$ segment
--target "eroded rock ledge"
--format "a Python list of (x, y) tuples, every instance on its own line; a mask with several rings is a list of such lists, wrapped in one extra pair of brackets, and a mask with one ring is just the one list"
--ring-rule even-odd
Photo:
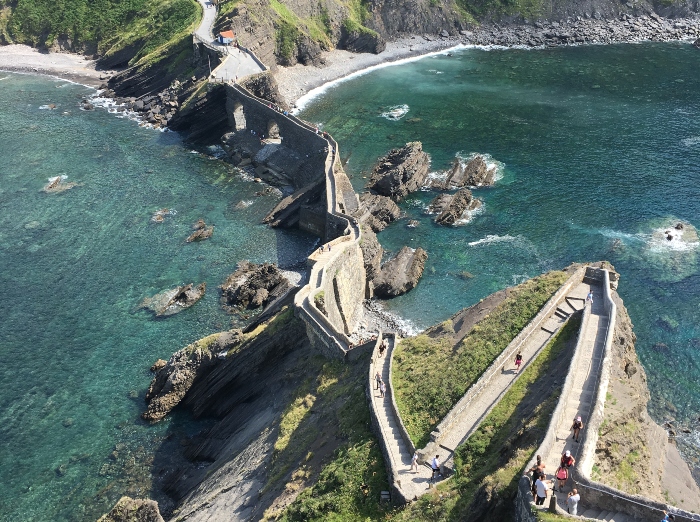
[(374, 280), (374, 291), (377, 296), (388, 298), (404, 294), (414, 288), (422, 275), (426, 261), (428, 256), (426, 251), (421, 248), (414, 249), (404, 246), (395, 256), (383, 265), (379, 274)]
[(474, 198), (470, 190), (466, 189), (462, 189), (453, 195), (449, 194), (442, 194), (438, 196), (431, 202), (430, 207), (431, 212), (437, 213), (435, 220), (436, 223), (442, 225), (454, 225), (462, 216), (467, 211), (471, 211), (481, 207), (482, 203), (479, 199)]
[(425, 182), (428, 173), (430, 161), (428, 155), (423, 151), (421, 142), (409, 142), (403, 148), (391, 150), (388, 155), (380, 159), (372, 172), (367, 188), (374, 193), (392, 198), (396, 202), (404, 198), (410, 193), (419, 189)]
[(238, 264), (237, 270), (229, 276), (220, 288), (222, 292), (222, 305), (231, 311), (242, 308), (255, 308), (265, 305), (286, 293), (292, 286), (276, 265), (269, 263), (257, 264), (247, 261), (243, 261)]
[(165, 522), (160, 514), (158, 503), (152, 500), (134, 499), (124, 495), (115, 505), (110, 512), (99, 518), (97, 522)]

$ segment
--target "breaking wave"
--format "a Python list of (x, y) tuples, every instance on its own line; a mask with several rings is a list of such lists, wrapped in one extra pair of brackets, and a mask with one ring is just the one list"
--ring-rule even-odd
[(390, 107), (387, 111), (383, 112), (380, 116), (392, 121), (398, 121), (408, 113), (410, 109), (408, 105), (403, 104)]

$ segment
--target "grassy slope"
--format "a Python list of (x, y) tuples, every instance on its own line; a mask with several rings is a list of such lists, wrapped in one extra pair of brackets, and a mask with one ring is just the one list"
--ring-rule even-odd
[(565, 272), (553, 271), (528, 281), (510, 290), (508, 297), (474, 327), (460, 343), (454, 345), (452, 324), (444, 323), (442, 334), (422, 335), (401, 341), (394, 354), (394, 370), (392, 381), (398, 407), (409, 434), (418, 448), (427, 444), (430, 432), (513, 339), (528, 323), (568, 277)]
[(35, 46), (52, 46), (59, 37), (64, 36), (71, 40), (77, 49), (89, 49), (101, 55), (113, 54), (127, 48), (131, 48), (131, 65), (152, 54), (165, 55), (164, 51), (180, 42), (184, 36), (188, 36), (201, 17), (201, 7), (193, 0), (17, 0), (7, 23), (7, 35), (16, 43), (24, 43)]
[(455, 457), (456, 473), (453, 478), (438, 486), (434, 493), (425, 495), (392, 518), (397, 521), (466, 521), (475, 519), (494, 520), (512, 520), (512, 500), (516, 491), (518, 481), (525, 466), (542, 440), (559, 395), (560, 387), (552, 385), (547, 393), (543, 393), (542, 384), (553, 382), (563, 368), (568, 367), (568, 351), (574, 347), (581, 317), (577, 315), (572, 318), (526, 370), (482, 423), (472, 437), (457, 449)]

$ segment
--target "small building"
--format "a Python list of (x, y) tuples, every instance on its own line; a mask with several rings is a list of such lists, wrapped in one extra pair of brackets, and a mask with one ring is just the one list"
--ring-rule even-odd
[(231, 30), (227, 30), (229, 31), (224, 31), (220, 32), (217, 39), (218, 39), (219, 43), (226, 45), (230, 44), (234, 41), (235, 37), (235, 33)]

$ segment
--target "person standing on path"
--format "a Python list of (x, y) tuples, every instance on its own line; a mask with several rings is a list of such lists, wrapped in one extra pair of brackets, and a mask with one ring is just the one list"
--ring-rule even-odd
[(536, 498), (535, 505), (543, 505), (546, 499), (549, 488), (550, 487), (548, 483), (545, 479), (545, 475), (541, 473), (539, 477), (535, 483), (536, 491)]
[(382, 378), (380, 373), (378, 370), (375, 376), (376, 384), (376, 389), (379, 390), (382, 382)]
[(518, 352), (515, 358), (515, 373), (518, 373), (523, 360), (522, 354), (519, 352)]
[(528, 471), (532, 472), (532, 485), (531, 489), (533, 496), (536, 496), (536, 490), (535, 483), (541, 474), (543, 475), (545, 470), (546, 466), (542, 461), (541, 455), (537, 455), (537, 460), (535, 465)]
[(573, 436), (574, 439), (578, 444), (579, 440), (579, 435), (581, 430), (583, 429), (584, 425), (583, 425), (581, 416), (577, 416), (574, 420), (574, 421), (571, 428), (573, 431)]
[(437, 477), (441, 476), (440, 471), (440, 466), (439, 455), (437, 455), (432, 459), (431, 463), (432, 473), (431, 477), (431, 481), (435, 479)]
[(561, 459), (560, 464), (561, 467), (565, 467), (567, 469), (574, 465), (575, 464), (575, 460), (570, 451), (568, 450), (562, 455)]
[(591, 289), (587, 295), (586, 300), (586, 304), (590, 304), (592, 307), (593, 301), (593, 294)]
[(418, 456), (417, 452), (414, 452), (411, 462), (411, 469), (410, 467), (411, 472), (416, 473), (418, 472)]
[(383, 380), (382, 380), (380, 384), (380, 397), (383, 398), (385, 397), (386, 390), (386, 386)]
[[(565, 466), (561, 466), (556, 470), (555, 476), (558, 482), (559, 490), (561, 492), (563, 492), (567, 481), (569, 476), (568, 468), (564, 467)], [(557, 491), (557, 488), (553, 488), (554, 491)]]
[(575, 487), (568, 495), (567, 502), (567, 510), (569, 514), (576, 516), (577, 514), (577, 507), (580, 500), (580, 495)]
[(675, 516), (665, 511), (663, 511), (664, 515), (664, 517), (661, 522), (667, 522), (675, 520)]
[(383, 357), (384, 352), (386, 349), (386, 344), (387, 342), (385, 338), (380, 344), (379, 349), (379, 357)]

